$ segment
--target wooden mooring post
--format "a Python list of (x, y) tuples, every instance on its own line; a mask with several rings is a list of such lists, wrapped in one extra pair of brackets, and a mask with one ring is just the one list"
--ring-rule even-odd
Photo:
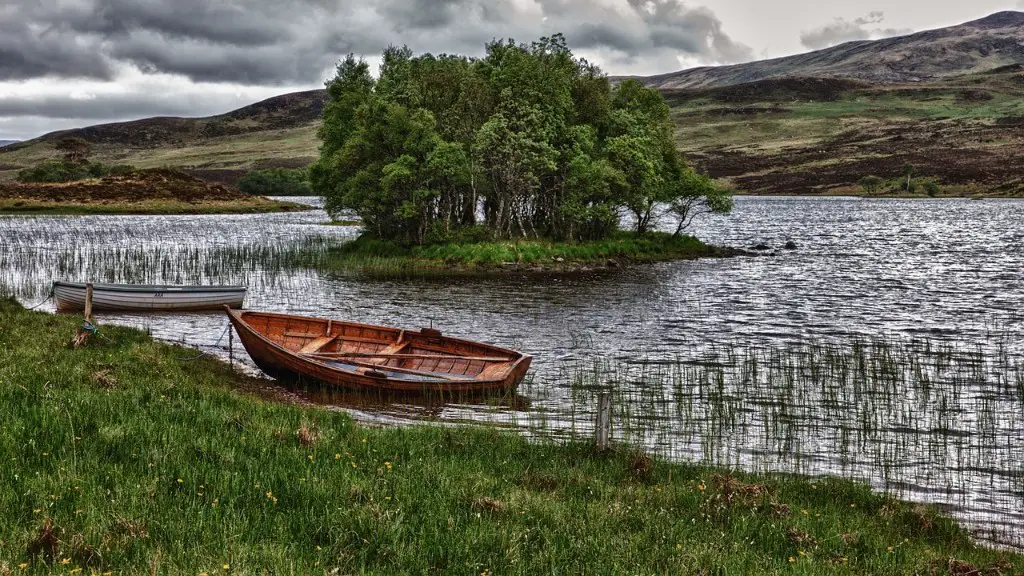
[(91, 282), (86, 284), (86, 291), (84, 307), (84, 320), (83, 324), (77, 331), (71, 342), (72, 348), (77, 349), (86, 344), (90, 334), (96, 333), (96, 329), (92, 322), (93, 290), (93, 285)]
[(598, 395), (598, 401), (595, 430), (596, 442), (596, 446), (599, 451), (604, 451), (608, 449), (611, 435), (612, 405), (612, 400), (611, 393), (607, 392), (603, 392)]
[(86, 291), (84, 309), (84, 316), (86, 321), (90, 322), (92, 321), (92, 317), (93, 297), (94, 287), (93, 283), (90, 282), (86, 284)]

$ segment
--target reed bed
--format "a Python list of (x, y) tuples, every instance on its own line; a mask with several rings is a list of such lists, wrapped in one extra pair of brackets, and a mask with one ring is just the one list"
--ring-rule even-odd
[(1024, 439), (1024, 356), (1009, 351), (1007, 333), (994, 334), (984, 345), (919, 339), (875, 338), (842, 342), (760, 346), (742, 343), (697, 346), (671, 360), (645, 361), (584, 360), (564, 367), (546, 386), (528, 382), (523, 393), (534, 398), (532, 411), (515, 414), (515, 424), (534, 436), (581, 439), (593, 437), (597, 394), (608, 391), (614, 400), (613, 437), (620, 442), (664, 457), (751, 471), (777, 471), (809, 475), (834, 475), (856, 479), (898, 496), (944, 506), (986, 540), (1018, 546), (1024, 545)]

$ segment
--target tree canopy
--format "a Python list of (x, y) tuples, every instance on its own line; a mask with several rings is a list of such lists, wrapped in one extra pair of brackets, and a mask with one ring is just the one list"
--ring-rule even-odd
[(601, 69), (573, 55), (560, 34), (526, 45), (507, 40), (489, 43), (484, 58), (424, 54), (416, 57), (408, 47), (385, 49), (378, 79), (372, 78), (367, 63), (350, 55), (338, 64), (335, 77), (327, 83), (329, 98), (323, 114), (321, 157), (309, 170), (314, 190), (325, 197), (328, 212), (357, 211), (368, 232), (384, 239), (416, 244), (446, 238), (460, 228), (482, 225), (498, 238), (542, 237), (560, 240), (599, 240), (618, 228), (622, 211), (630, 212), (636, 233), (647, 232), (661, 213), (675, 214), (678, 233), (700, 212), (729, 212), (731, 197), (685, 163), (674, 143), (669, 109), (660, 93), (630, 79), (613, 87)]

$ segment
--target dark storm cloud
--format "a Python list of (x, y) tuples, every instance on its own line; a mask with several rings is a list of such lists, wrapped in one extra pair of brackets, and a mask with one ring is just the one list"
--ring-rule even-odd
[(880, 24), (884, 21), (884, 13), (880, 11), (873, 11), (866, 15), (851, 21), (843, 18), (837, 18), (830, 24), (805, 32), (801, 34), (801, 43), (809, 49), (815, 50), (833, 46), (850, 41), (894, 36), (911, 32), (910, 30), (894, 29), (884, 29), (872, 26)]
[(669, 51), (706, 62), (730, 62), (750, 58), (750, 50), (729, 37), (712, 11), (688, 8), (677, 0), (627, 0), (616, 8), (586, 0), (533, 0), (533, 4), (508, 0), (379, 0), (375, 3), (352, 0), (39, 0), (20, 2), (0, 8), (0, 81), (48, 76), (110, 79), (118, 67), (129, 64), (145, 72), (179, 74), (194, 80), (269, 85), (319, 82), (339, 56), (349, 51), (372, 56), (389, 44), (407, 43), (416, 51), (479, 53), (486, 41), (510, 36), (525, 42), (553, 32), (564, 32), (572, 47), (611, 51), (627, 59), (664, 57)]
[(38, 22), (23, 15), (24, 8), (18, 4), (0, 6), (0, 80), (20, 80), (42, 76), (81, 77), (108, 79), (112, 76), (112, 70), (107, 60), (97, 53), (96, 40), (68, 35), (46, 22)]

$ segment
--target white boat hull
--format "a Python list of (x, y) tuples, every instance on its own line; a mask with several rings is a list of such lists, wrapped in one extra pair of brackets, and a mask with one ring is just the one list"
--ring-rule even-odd
[[(186, 311), (219, 310), (225, 305), (235, 308), (242, 308), (247, 288), (234, 286), (143, 286), (108, 284), (93, 284), (93, 310), (100, 311)], [(82, 283), (55, 282), (53, 289), (57, 310), (62, 311), (84, 310), (86, 297), (86, 285)]]

